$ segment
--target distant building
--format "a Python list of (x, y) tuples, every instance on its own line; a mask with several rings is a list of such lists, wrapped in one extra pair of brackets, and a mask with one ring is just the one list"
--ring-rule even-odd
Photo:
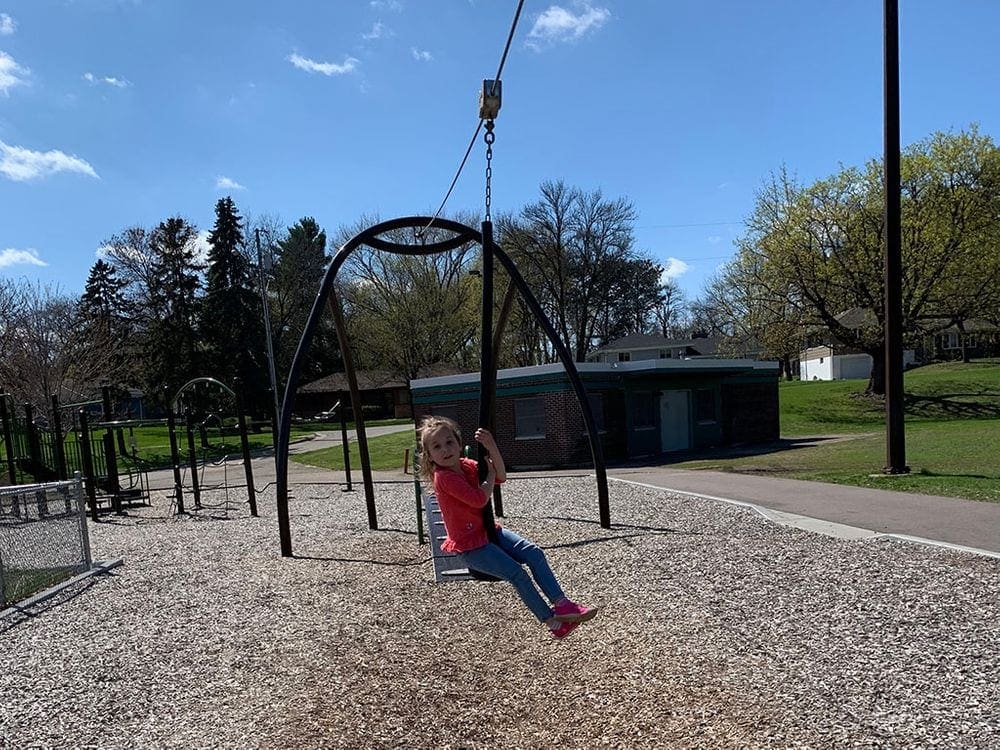
[[(808, 348), (800, 352), (799, 369), (801, 380), (823, 380), (868, 379), (871, 374), (873, 361), (870, 355), (844, 347), (839, 349), (830, 344)], [(915, 352), (907, 349), (903, 354), (903, 367), (908, 368), (916, 364)]]
[[(365, 418), (408, 418), (412, 416), (409, 385), (406, 379), (388, 371), (357, 371), (356, 376)], [(353, 421), (352, 408), (349, 395), (349, 385), (346, 373), (341, 372), (331, 374), (303, 385), (297, 388), (293, 410), (298, 417), (309, 418), (332, 407), (341, 400), (346, 408), (347, 418)], [(452, 374), (458, 371), (452, 366), (434, 365), (424, 369), (426, 375)]]
[[(607, 463), (705, 447), (767, 442), (779, 439), (778, 363), (747, 360), (688, 360), (662, 359), (615, 363), (580, 363), (576, 366), (585, 387)], [(559, 364), (501, 370), (497, 375), (496, 414), (496, 438), (509, 467), (518, 469), (590, 465), (592, 459), (582, 413), (563, 365)], [(478, 421), (479, 373), (420, 379), (410, 382), (415, 422), (428, 414), (446, 415), (460, 423), (466, 443), (470, 443)]]
[[(390, 373), (381, 371), (362, 371), (357, 373), (358, 386), (365, 418), (411, 417), (409, 388), (406, 381)], [(296, 393), (294, 411), (297, 416), (308, 418), (332, 407), (341, 399), (347, 410), (348, 419), (352, 419), (348, 380), (345, 373), (334, 373), (299, 387)]]
[(708, 337), (689, 339), (668, 339), (662, 336), (643, 334), (629, 334), (595, 350), (587, 355), (587, 362), (602, 362), (609, 363), (664, 359), (681, 359), (689, 357), (716, 356), (719, 339)]

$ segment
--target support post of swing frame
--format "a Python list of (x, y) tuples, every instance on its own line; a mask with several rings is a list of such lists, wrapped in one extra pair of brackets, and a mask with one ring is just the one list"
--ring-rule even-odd
[[(495, 396), (496, 374), (493, 347), (493, 329), (492, 325), (494, 274), (492, 221), (482, 221), (482, 307), (479, 425), (493, 431), (493, 405)], [(496, 543), (496, 534), (494, 510), (489, 501), (483, 508), (484, 524), (490, 541)], [(486, 451), (482, 444), (477, 444), (477, 458), (480, 482), (484, 480), (487, 474)]]

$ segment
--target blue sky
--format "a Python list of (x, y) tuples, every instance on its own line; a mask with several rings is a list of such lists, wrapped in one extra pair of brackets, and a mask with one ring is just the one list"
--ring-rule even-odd
[[(217, 199), (230, 194), (243, 214), (276, 216), (287, 225), (310, 214), (330, 233), (368, 213), (384, 218), (433, 213), (444, 196), (478, 121), (477, 98), (482, 79), (494, 76), (517, 2), (505, 0), (0, 0), (0, 276), (25, 277), (78, 293), (105, 239), (131, 225), (151, 226), (178, 213), (207, 231)], [(539, 183), (550, 178), (634, 201), (638, 245), (662, 262), (690, 297), (728, 256), (764, 180), (783, 165), (807, 183), (882, 155), (882, 4), (876, 0), (632, 0), (527, 2), (503, 73), (504, 103), (496, 125), (492, 189), (494, 215), (537, 199)], [(957, 131), (977, 122), (984, 134), (1000, 138), (1000, 57), (995, 52), (1000, 6), (995, 0), (900, 0), (901, 126), (904, 146), (937, 130)], [(477, 143), (445, 211), (483, 210), (484, 146)]]

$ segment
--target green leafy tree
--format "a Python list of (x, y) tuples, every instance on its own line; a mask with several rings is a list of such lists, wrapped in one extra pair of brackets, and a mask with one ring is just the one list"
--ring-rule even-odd
[[(466, 246), (434, 255), (407, 256), (384, 253), (365, 246), (354, 252), (345, 267), (345, 278), (336, 290), (343, 304), (357, 367), (361, 369), (386, 369), (402, 377), (415, 378), (426, 366), (444, 362), (465, 365), (474, 360), (478, 367), (478, 338), (480, 282), (469, 275), (478, 258), (478, 247)], [(414, 241), (407, 231), (385, 236), (402, 244)], [(344, 228), (338, 235), (346, 240), (358, 232), (353, 228)], [(426, 234), (427, 243), (439, 240), (438, 233), (432, 228)], [(377, 219), (365, 218), (358, 228), (376, 223)]]
[[(737, 277), (745, 274), (740, 265), (759, 275), (753, 281), (770, 300), (784, 296), (795, 322), (827, 330), (838, 342), (870, 354), (874, 362), (868, 391), (883, 395), (885, 387), (883, 175), (881, 161), (871, 161), (864, 170), (851, 167), (805, 188), (783, 171), (760, 191), (746, 234), (738, 242), (738, 256), (728, 268)], [(1000, 280), (1000, 245), (996, 218), (1000, 213), (1000, 150), (975, 127), (957, 134), (938, 133), (904, 150), (901, 161), (902, 232), (902, 328), (909, 337), (933, 332), (959, 321), (974, 318), (994, 307)], [(843, 314), (852, 310), (863, 311), (860, 318)]]

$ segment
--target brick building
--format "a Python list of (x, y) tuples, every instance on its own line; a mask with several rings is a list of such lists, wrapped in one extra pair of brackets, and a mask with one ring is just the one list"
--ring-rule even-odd
[[(600, 438), (607, 464), (643, 457), (710, 447), (773, 441), (779, 438), (778, 391), (778, 367), (774, 362), (711, 360), (655, 360), (613, 363), (577, 363), (576, 367), (585, 386)], [(592, 460), (582, 414), (570, 381), (561, 363), (499, 371), (497, 376), (496, 437), (509, 468), (591, 466)], [(479, 373), (411, 380), (410, 386), (415, 422), (430, 413), (453, 418), (462, 426), (464, 440), (469, 443), (478, 419)]]

